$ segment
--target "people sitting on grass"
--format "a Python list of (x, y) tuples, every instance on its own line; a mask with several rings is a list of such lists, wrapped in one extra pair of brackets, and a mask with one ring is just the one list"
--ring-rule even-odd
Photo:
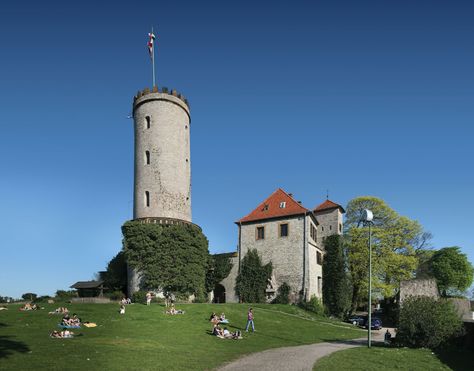
[(384, 344), (386, 345), (390, 345), (391, 343), (392, 338), (392, 334), (390, 332), (388, 328), (384, 336)]
[(69, 316), (69, 314), (66, 314), (63, 318), (61, 323), (60, 326), (66, 327), (80, 327), (81, 323), (81, 319), (74, 313), (72, 317)]
[(174, 315), (181, 314), (185, 314), (185, 311), (183, 310), (177, 310), (174, 305), (175, 304), (172, 304), (169, 310), (166, 311), (166, 314)]
[(37, 310), (41, 309), (35, 304), (27, 303), (18, 309), (21, 311), (25, 311)]
[(226, 324), (230, 322), (226, 319), (226, 318), (224, 313), (223, 312), (219, 318), (219, 322), (222, 323)]
[(53, 311), (49, 312), (49, 314), (68, 314), (69, 312), (67, 308), (65, 307), (60, 307), (58, 308)]
[(121, 301), (122, 306), (123, 305), (126, 305), (131, 304), (131, 299), (129, 298), (123, 297)]
[(50, 335), (50, 337), (55, 338), (71, 338), (74, 336), (74, 332), (73, 332), (66, 329), (62, 331), (58, 331), (54, 330)]
[(125, 306), (123, 303), (120, 307), (119, 313), (121, 314), (125, 314)]
[(240, 330), (238, 330), (232, 333), (225, 327), (223, 330), (219, 325), (215, 324), (213, 329), (212, 334), (222, 339), (242, 339), (241, 333)]

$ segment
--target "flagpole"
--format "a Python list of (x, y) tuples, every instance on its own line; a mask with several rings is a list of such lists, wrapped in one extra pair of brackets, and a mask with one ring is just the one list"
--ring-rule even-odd
[[(155, 83), (155, 62), (154, 58), (155, 50), (155, 43), (153, 39), (152, 54), (152, 75), (153, 83), (152, 87), (154, 88), (156, 84)], [(153, 25), (152, 28), (151, 34), (154, 35), (153, 30)]]

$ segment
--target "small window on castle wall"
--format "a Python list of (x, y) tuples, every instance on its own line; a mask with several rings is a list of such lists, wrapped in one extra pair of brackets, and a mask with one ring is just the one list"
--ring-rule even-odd
[(145, 203), (146, 207), (149, 207), (150, 205), (150, 196), (149, 191), (145, 191)]
[(332, 226), (330, 224), (329, 229), (332, 230)]
[(342, 225), (343, 224), (339, 223), (339, 232), (342, 233)]
[(318, 276), (317, 278), (317, 282), (318, 292), (320, 292), (321, 294), (322, 290), (322, 277)]
[(263, 240), (265, 237), (265, 230), (263, 226), (259, 227), (257, 227), (256, 230), (256, 239), (259, 240)]
[(150, 129), (151, 123), (151, 121), (150, 116), (147, 116), (145, 117), (146, 121), (146, 125), (147, 129)]
[(145, 153), (145, 160), (147, 165), (151, 164), (150, 163), (150, 153), (151, 152), (147, 151)]
[(324, 231), (324, 227), (322, 225), (321, 230), (322, 231)]
[(322, 265), (322, 254), (318, 251), (317, 250), (316, 255), (317, 263), (318, 265)]
[(282, 237), (287, 237), (288, 235), (288, 224), (286, 223), (279, 225), (279, 236)]

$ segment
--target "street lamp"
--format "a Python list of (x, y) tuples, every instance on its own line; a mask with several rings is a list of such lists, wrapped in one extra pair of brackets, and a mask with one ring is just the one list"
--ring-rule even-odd
[(363, 209), (361, 221), (363, 225), (369, 227), (369, 237), (368, 241), (369, 253), (369, 278), (368, 301), (368, 348), (372, 347), (371, 346), (371, 317), (372, 281), (372, 260), (371, 237), (371, 226), (373, 223), (373, 215), (372, 211), (368, 209)]

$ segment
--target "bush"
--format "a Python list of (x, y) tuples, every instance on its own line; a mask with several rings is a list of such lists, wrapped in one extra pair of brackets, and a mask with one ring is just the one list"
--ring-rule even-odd
[(291, 287), (285, 282), (283, 282), (280, 286), (277, 291), (277, 295), (273, 301), (272, 300), (272, 304), (288, 304), (290, 303), (289, 296), (291, 289)]
[(309, 301), (307, 302), (302, 302), (298, 305), (306, 310), (322, 316), (325, 315), (325, 308), (320, 299), (313, 295)]
[(241, 301), (247, 303), (263, 303), (266, 301), (265, 290), (267, 286), (267, 280), (272, 276), (272, 263), (270, 262), (265, 265), (263, 265), (260, 257), (256, 249), (250, 249), (241, 261), (240, 271), (236, 279), (236, 283), (235, 290)]
[(45, 296), (40, 296), (34, 299), (33, 302), (34, 303), (45, 303), (49, 300), (53, 298), (52, 297), (47, 295), (43, 295)]
[(410, 347), (418, 347), (435, 348), (453, 338), (462, 334), (462, 322), (457, 313), (452, 303), (445, 300), (438, 300), (428, 297), (410, 297), (404, 301), (399, 314), (399, 326), (397, 332), (396, 340), (399, 345)]
[(137, 291), (132, 294), (132, 301), (133, 303), (137, 303), (146, 304), (146, 295), (148, 291), (142, 290), (138, 291)]
[(108, 298), (114, 301), (118, 301), (122, 299), (125, 296), (123, 292), (119, 290), (115, 290), (117, 291), (108, 292), (104, 295)]
[(69, 291), (61, 290), (57, 290), (55, 296), (57, 300), (66, 301), (71, 299), (75, 297), (77, 297), (77, 291), (75, 290), (67, 290)]

